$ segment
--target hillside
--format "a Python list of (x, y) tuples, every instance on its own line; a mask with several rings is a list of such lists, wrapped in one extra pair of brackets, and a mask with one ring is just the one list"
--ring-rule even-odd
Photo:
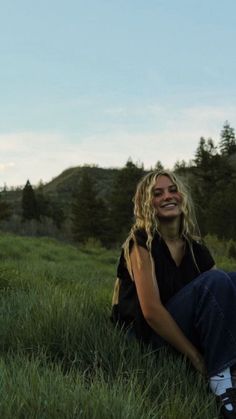
[[(71, 226), (72, 202), (78, 196), (82, 176), (85, 172), (92, 181), (91, 190), (92, 197), (102, 198), (100, 208), (104, 208), (104, 227), (97, 217), (97, 221), (102, 234), (97, 237), (93, 228), (94, 237), (105, 241), (102, 243), (110, 246), (111, 242), (106, 238), (107, 225), (113, 226), (112, 240), (119, 242), (124, 239), (120, 232), (129, 230), (133, 218), (133, 207), (132, 200), (138, 180), (145, 171), (131, 162), (127, 162), (126, 166), (121, 169), (111, 168), (107, 169), (94, 166), (80, 166), (67, 169), (49, 182), (35, 189), (39, 212), (44, 218), (48, 217), (54, 224), (51, 230), (50, 225), (42, 231), (42, 224), (32, 229), (37, 234), (57, 234), (71, 238)], [(224, 239), (231, 239), (236, 240), (236, 227), (235, 223), (236, 199), (234, 192), (236, 185), (236, 161), (235, 154), (228, 156), (210, 153), (207, 148), (209, 144), (204, 143), (199, 150), (197, 159), (193, 165), (180, 164), (176, 169), (177, 174), (181, 176), (187, 184), (195, 204), (197, 218), (201, 233), (205, 235), (209, 233)], [(3, 221), (1, 225), (4, 231), (11, 231), (19, 234), (31, 232), (31, 226), (22, 225), (22, 207), (21, 202), (23, 190), (2, 191), (1, 196), (2, 200), (10, 203), (12, 216), (10, 220)], [(84, 207), (89, 208), (93, 201), (91, 196)], [(62, 231), (55, 231), (54, 226), (61, 228), (62, 224)], [(89, 189), (85, 183), (84, 188), (85, 193)], [(221, 221), (227, 219), (227, 224)], [(118, 182), (115, 181), (118, 176)]]
[[(70, 206), (71, 202), (80, 182), (81, 177), (84, 172), (88, 173), (94, 182), (95, 188), (99, 197), (103, 198), (106, 201), (110, 193), (114, 179), (119, 169), (109, 168), (107, 169), (94, 166), (77, 166), (79, 167), (69, 168), (65, 170), (60, 174), (47, 183), (42, 186), (42, 191), (44, 194), (49, 196), (61, 204), (66, 213)], [(22, 196), (22, 191), (18, 189), (19, 190), (13, 190), (2, 192), (3, 199), (10, 203), (14, 211), (18, 213), (17, 209)]]
[(107, 195), (110, 193), (115, 176), (119, 169), (107, 169), (94, 166), (77, 166), (79, 167), (70, 168), (65, 170), (58, 176), (48, 183), (43, 186), (43, 191), (51, 196), (54, 196), (60, 199), (65, 203), (71, 200), (72, 196), (76, 193), (82, 174), (86, 172), (91, 178), (94, 182), (95, 188), (98, 192), (98, 196), (103, 198), (106, 200)]

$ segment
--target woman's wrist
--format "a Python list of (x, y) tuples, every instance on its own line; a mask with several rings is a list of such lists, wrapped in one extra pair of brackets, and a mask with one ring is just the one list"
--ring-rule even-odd
[(189, 359), (189, 360), (193, 362), (199, 360), (197, 359), (201, 358), (201, 356), (197, 349), (196, 348), (192, 346), (189, 350), (187, 356)]
[(206, 369), (204, 359), (200, 352), (195, 348), (192, 348), (189, 353), (188, 358), (196, 369), (197, 370), (202, 374), (205, 375), (206, 373)]

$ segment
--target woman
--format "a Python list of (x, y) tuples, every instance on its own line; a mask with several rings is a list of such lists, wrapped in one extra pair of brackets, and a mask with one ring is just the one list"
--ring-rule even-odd
[(186, 356), (198, 371), (208, 374), (210, 388), (217, 396), (221, 403), (221, 412), (225, 418), (236, 418), (236, 390), (233, 386), (231, 374), (232, 367), (236, 364), (236, 322), (231, 320), (236, 319), (236, 273), (227, 274), (215, 268), (213, 259), (209, 251), (201, 242), (196, 232), (197, 228), (192, 204), (185, 187), (175, 175), (168, 171), (154, 171), (145, 176), (138, 185), (134, 200), (135, 222), (124, 245), (118, 267), (118, 276), (113, 297), (112, 319), (128, 328), (139, 340), (158, 348), (167, 343)]

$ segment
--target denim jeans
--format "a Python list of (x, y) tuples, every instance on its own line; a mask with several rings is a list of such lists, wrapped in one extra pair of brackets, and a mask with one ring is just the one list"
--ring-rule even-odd
[[(175, 320), (185, 335), (200, 351), (203, 354), (208, 374), (210, 376), (214, 375), (228, 367), (236, 364), (236, 272), (230, 273), (226, 273), (220, 270), (210, 270), (200, 275), (184, 287), (173, 297), (166, 303), (166, 308)], [(158, 349), (168, 344), (159, 336), (153, 331), (150, 343), (154, 349)]]

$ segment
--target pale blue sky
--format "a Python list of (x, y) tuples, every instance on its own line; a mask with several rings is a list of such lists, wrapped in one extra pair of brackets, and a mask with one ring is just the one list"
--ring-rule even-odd
[(68, 167), (93, 163), (103, 167), (122, 167), (130, 156), (135, 161), (143, 162), (147, 169), (160, 159), (164, 165), (171, 168), (177, 159), (192, 159), (201, 135), (218, 140), (220, 131), (225, 120), (229, 120), (232, 126), (236, 128), (236, 58), (235, 50), (236, 30), (236, 0), (225, 0), (223, 4), (212, 0), (154, 0), (97, 0), (77, 1), (43, 0), (39, 1), (13, 0), (8, 3), (1, 1), (0, 30), (0, 187), (6, 182), (8, 186), (24, 184), (28, 177), (34, 185), (41, 179), (48, 181)]

